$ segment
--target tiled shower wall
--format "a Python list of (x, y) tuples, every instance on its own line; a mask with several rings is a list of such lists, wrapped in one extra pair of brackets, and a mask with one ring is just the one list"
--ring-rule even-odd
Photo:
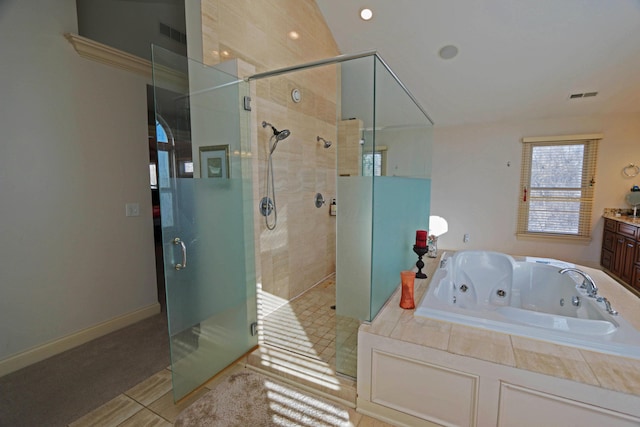
[[(336, 66), (328, 66), (252, 81), (252, 127), (254, 170), (254, 195), (258, 282), (262, 283), (262, 290), (286, 299), (297, 295), (335, 271), (335, 217), (329, 216), (329, 199), (336, 196), (336, 152), (339, 73)], [(203, 61), (211, 65), (236, 58), (253, 65), (257, 73), (337, 56), (339, 52), (321, 13), (313, 0), (202, 0)], [(258, 202), (265, 192), (267, 152), (271, 131), (259, 125), (263, 120), (271, 123), (278, 129), (289, 129), (292, 136), (279, 143), (273, 157), (278, 218), (277, 229), (270, 231), (265, 227), (264, 218), (257, 213)], [(326, 205), (319, 209), (315, 208), (314, 197), (318, 191), (328, 200)], [(298, 88), (302, 94), (302, 102), (294, 103), (290, 96), (293, 88)], [(318, 135), (335, 143), (327, 150), (315, 139)], [(293, 30), (298, 38), (289, 36)]]

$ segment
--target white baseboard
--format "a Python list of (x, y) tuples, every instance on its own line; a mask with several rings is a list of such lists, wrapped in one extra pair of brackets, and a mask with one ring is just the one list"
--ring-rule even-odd
[(391, 425), (401, 427), (441, 427), (441, 426), (399, 411), (376, 404), (361, 398), (357, 398), (357, 412)]
[(4, 359), (0, 361), (0, 377), (75, 347), (122, 328), (159, 313), (161, 308), (159, 303), (155, 303), (151, 305), (135, 311), (117, 317), (93, 326), (63, 337), (35, 347)]

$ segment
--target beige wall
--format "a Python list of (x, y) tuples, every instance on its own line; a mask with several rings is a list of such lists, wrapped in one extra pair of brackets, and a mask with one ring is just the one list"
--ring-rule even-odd
[[(63, 36), (64, 32), (77, 32), (75, 0), (39, 1), (36, 9), (31, 2), (11, 0), (2, 2), (0, 17), (0, 49), (3, 58), (0, 62), (0, 127), (2, 134), (0, 145), (0, 295), (0, 360), (150, 306), (157, 305), (149, 172), (146, 91), (147, 78), (81, 58)], [(139, 202), (140, 217), (125, 217), (125, 203)]]
[[(449, 231), (439, 239), (439, 249), (487, 249), (522, 255), (553, 257), (586, 265), (599, 265), (603, 222), (601, 215), (605, 207), (628, 208), (623, 198), (632, 185), (640, 185), (640, 178), (627, 178), (622, 175), (622, 168), (630, 163), (640, 163), (640, 115), (632, 115), (579, 117), (506, 122), (469, 126), (435, 128), (431, 215), (443, 216), (448, 222)], [(594, 133), (604, 133), (604, 138), (599, 145), (595, 197), (592, 224), (592, 239), (589, 245), (517, 240), (515, 235), (518, 204), (522, 137)], [(470, 233), (470, 243), (463, 243), (463, 233)]]
[[(271, 122), (278, 129), (290, 129), (291, 137), (279, 143), (273, 157), (278, 221), (276, 230), (267, 230), (262, 216), (256, 215), (256, 240), (259, 250), (259, 280), (264, 291), (288, 299), (300, 293), (335, 271), (335, 217), (328, 216), (329, 205), (317, 209), (314, 204), (314, 195), (320, 191), (327, 200), (336, 195), (335, 145), (326, 150), (315, 140), (318, 135), (336, 142), (336, 125), (338, 74), (335, 65), (258, 80), (251, 83), (255, 98), (252, 103), (256, 120), (252, 125), (255, 158), (258, 163), (254, 184), (257, 188), (256, 213), (259, 200), (265, 193), (267, 152), (271, 131), (260, 126), (261, 121)], [(319, 10), (313, 0), (272, 0), (268, 1), (202, 0), (203, 63), (214, 64), (236, 57), (256, 67), (257, 73), (336, 56), (339, 52)], [(302, 92), (302, 100), (299, 104), (292, 101), (290, 95), (294, 86)], [(287, 36), (290, 31), (296, 31), (300, 35), (296, 41)]]
[(362, 120), (356, 119), (354, 120), (343, 120), (338, 123), (338, 143), (336, 148), (338, 156), (337, 168), (339, 176), (360, 176), (362, 167), (362, 147), (360, 144), (362, 132), (363, 124)]

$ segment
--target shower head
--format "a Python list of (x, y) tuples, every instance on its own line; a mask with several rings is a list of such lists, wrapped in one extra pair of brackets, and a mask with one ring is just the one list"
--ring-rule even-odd
[(328, 141), (320, 136), (317, 136), (317, 140), (318, 142), (322, 141), (324, 144), (324, 148), (329, 148), (332, 144), (332, 142), (330, 141)]
[(285, 139), (290, 136), (290, 132), (288, 129), (284, 129), (281, 131), (275, 131), (275, 128), (274, 130), (274, 134), (277, 140), (280, 141)]
[(272, 128), (273, 134), (277, 141), (280, 141), (286, 139), (289, 135), (290, 137), (290, 131), (287, 129), (283, 129), (282, 131), (278, 131), (274, 126), (269, 123), (265, 121), (262, 122), (262, 127), (265, 128), (268, 126)]

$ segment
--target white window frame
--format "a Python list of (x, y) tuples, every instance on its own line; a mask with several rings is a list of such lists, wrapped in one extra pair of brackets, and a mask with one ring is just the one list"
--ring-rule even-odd
[[(537, 238), (550, 239), (562, 239), (579, 242), (589, 242), (591, 238), (591, 224), (598, 144), (602, 138), (603, 134), (588, 134), (584, 135), (574, 135), (543, 137), (533, 137), (523, 138), (522, 165), (519, 196), (519, 205), (516, 236), (520, 239)], [(549, 146), (563, 146), (567, 145), (584, 145), (581, 186), (568, 189), (549, 187), (532, 188), (531, 178), (532, 158), (534, 147)], [(579, 209), (578, 214), (579, 222), (577, 232), (539, 231), (530, 231), (529, 223), (530, 217), (530, 208), (532, 200), (541, 202), (548, 201), (574, 201), (579, 202)], [(567, 199), (563, 197), (541, 196), (539, 190), (546, 190), (558, 194), (564, 192), (579, 192), (579, 197)]]

